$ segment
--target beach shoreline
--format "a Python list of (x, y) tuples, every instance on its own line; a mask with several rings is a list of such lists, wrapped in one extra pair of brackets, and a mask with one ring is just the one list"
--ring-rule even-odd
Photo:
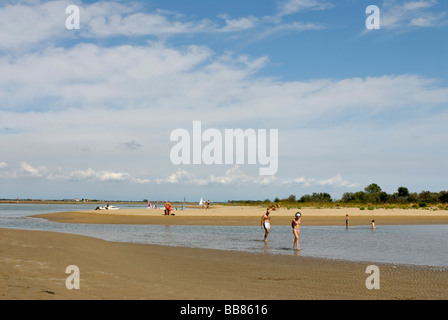
[[(231, 251), (110, 242), (90, 237), (52, 232), (0, 229), (1, 270), (0, 275), (0, 300), (92, 300), (101, 299), (138, 300), (255, 300), (263, 301), (274, 300), (389, 300), (414, 299), (442, 300), (448, 298), (447, 271), (425, 267), (374, 263), (381, 271), (381, 286), (379, 290), (369, 290), (366, 286), (366, 268), (373, 263), (314, 258), (297, 255), (273, 255)], [(80, 289), (69, 290), (66, 286), (66, 267), (75, 264), (80, 270)]]
[[(326, 259), (302, 256), (291, 249), (291, 255), (282, 255), (142, 244), (112, 242), (84, 236), (45, 231), (32, 231), (8, 229), (0, 229), (0, 299), (5, 300), (37, 299), (42, 300), (104, 299), (135, 300), (308, 300), (398, 300), (405, 299), (428, 300), (444, 300), (448, 298), (448, 273), (446, 269), (418, 266)], [(92, 211), (52, 213), (30, 216), (61, 223), (139, 224), (176, 225), (259, 225), (266, 207), (243, 207), (215, 206), (209, 210), (201, 209), (174, 211), (175, 216), (165, 216), (162, 209), (123, 209), (111, 211)], [(350, 225), (369, 225), (372, 218), (376, 219), (377, 227), (388, 224), (448, 224), (447, 211), (395, 210), (323, 209), (304, 208), (299, 210), (303, 216), (303, 225), (336, 225), (345, 226), (345, 215), (349, 213)], [(64, 284), (68, 276), (65, 272), (68, 265), (76, 265), (80, 268), (81, 289), (69, 291)], [(366, 268), (372, 264), (378, 266), (381, 273), (381, 289), (369, 290), (366, 286)], [(289, 225), (296, 210), (282, 209), (273, 212), (271, 220), (274, 225)]]

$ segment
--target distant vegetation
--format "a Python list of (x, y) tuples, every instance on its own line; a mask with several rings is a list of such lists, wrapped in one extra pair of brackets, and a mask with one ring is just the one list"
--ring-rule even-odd
[(348, 192), (343, 194), (340, 202), (345, 203), (362, 203), (364, 204), (369, 203), (376, 204), (380, 203), (389, 204), (418, 204), (419, 207), (426, 207), (427, 205), (446, 204), (448, 203), (448, 191), (433, 192), (427, 191), (423, 191), (419, 193), (410, 193), (406, 187), (399, 187), (396, 193), (389, 194), (381, 190), (381, 189), (378, 185), (373, 183), (366, 187), (364, 191), (360, 191), (353, 193)]
[(402, 208), (436, 208), (448, 210), (448, 191), (433, 192), (427, 191), (423, 191), (419, 193), (412, 193), (405, 187), (399, 187), (396, 193), (389, 194), (383, 191), (375, 182), (365, 187), (363, 191), (353, 192), (347, 192), (343, 194), (341, 199), (337, 200), (333, 200), (330, 194), (326, 193), (318, 193), (306, 194), (297, 199), (292, 193), (289, 197), (282, 199), (276, 198), (271, 202), (269, 198), (263, 201), (253, 201), (249, 200), (241, 201), (228, 201), (228, 203), (253, 205), (258, 204), (270, 205), (273, 203), (278, 203), (287, 208), (298, 208), (307, 206), (320, 207), (360, 207), (361, 210), (372, 210), (378, 207), (393, 208), (397, 207)]

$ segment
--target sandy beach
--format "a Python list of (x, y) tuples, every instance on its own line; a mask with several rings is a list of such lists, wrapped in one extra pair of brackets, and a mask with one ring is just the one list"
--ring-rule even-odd
[[(368, 290), (365, 285), (367, 263), (359, 263), (292, 256), (279, 256), (200, 249), (166, 247), (147, 245), (116, 243), (80, 236), (47, 232), (10, 230), (1, 229), (0, 234), (1, 269), (0, 276), (0, 299), (106, 299), (215, 300), (283, 300), (318, 299), (446, 299), (448, 295), (448, 272), (424, 268), (377, 264), (381, 272), (381, 286), (379, 290)], [(77, 265), (80, 271), (80, 290), (68, 290), (64, 284), (69, 275), (64, 272), (69, 265)]]
[[(53, 213), (34, 216), (55, 222), (76, 223), (134, 224), (175, 225), (259, 225), (261, 217), (267, 209), (261, 206), (214, 206), (210, 209), (201, 209), (173, 210), (174, 216), (164, 216), (164, 210), (158, 209), (131, 209), (109, 210), (97, 210), (77, 212)], [(415, 209), (389, 209), (361, 210), (357, 208), (323, 209), (310, 208), (292, 209), (281, 208), (277, 211), (271, 211), (271, 220), (273, 225), (290, 225), (292, 218), (297, 211), (302, 212), (302, 225), (345, 225), (345, 215), (349, 213), (350, 225), (370, 225), (371, 220), (376, 219), (376, 225), (448, 224), (448, 210), (436, 210), (438, 211)]]
[[(448, 270), (424, 267), (341, 261), (313, 258), (296, 255), (275, 255), (137, 244), (117, 243), (81, 236), (49, 232), (0, 229), (0, 299), (139, 299), (162, 300), (285, 300), (318, 299), (344, 300), (349, 299), (448, 299)], [(48, 214), (38, 216), (54, 221), (78, 223), (186, 224), (235, 225), (258, 224), (265, 209), (258, 207), (216, 207), (210, 210), (196, 210), (174, 211), (176, 216), (163, 216), (163, 211), (149, 209), (135, 210), (101, 211)], [(369, 222), (374, 217), (378, 224), (394, 224), (448, 223), (448, 215), (443, 211), (403, 210), (383, 210), (364, 211), (357, 209), (302, 209), (304, 224), (344, 225), (346, 212), (353, 224)], [(371, 264), (377, 265), (381, 273), (381, 286), (379, 290), (368, 290), (365, 283), (367, 278), (366, 267)], [(80, 290), (68, 290), (64, 284), (68, 276), (65, 272), (68, 265), (77, 265), (80, 271)], [(272, 223), (280, 225), (291, 221), (294, 210), (281, 209), (272, 213)]]

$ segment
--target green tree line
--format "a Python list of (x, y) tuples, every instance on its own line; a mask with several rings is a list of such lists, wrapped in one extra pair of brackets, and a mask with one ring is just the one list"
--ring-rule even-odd
[[(405, 187), (399, 187), (397, 192), (390, 194), (383, 191), (380, 186), (375, 183), (373, 183), (365, 187), (363, 191), (353, 192), (347, 192), (343, 194), (341, 199), (337, 201), (341, 203), (368, 204), (366, 203), (376, 204), (380, 203), (401, 204), (417, 203), (421, 206), (424, 206), (428, 204), (448, 203), (448, 191), (433, 192), (427, 191), (423, 191), (419, 193), (412, 193)], [(305, 202), (328, 203), (335, 202), (328, 193), (314, 193), (310, 195), (308, 194), (302, 196), (297, 202), (305, 203)], [(291, 199), (290, 195), (287, 199)]]
[[(428, 205), (441, 204), (448, 204), (448, 191), (433, 192), (429, 191), (423, 191), (419, 193), (412, 193), (405, 187), (399, 187), (395, 193), (390, 194), (382, 190), (380, 186), (375, 183), (373, 183), (365, 187), (363, 191), (351, 192), (347, 192), (342, 195), (341, 199), (337, 200), (332, 199), (331, 195), (325, 192), (321, 193), (315, 192), (311, 194), (306, 194), (298, 198), (293, 194), (283, 199), (276, 197), (273, 202), (286, 204), (290, 205), (294, 203), (313, 203), (320, 204), (331, 203), (352, 205), (363, 204), (401, 204), (406, 205), (413, 204), (414, 206), (425, 207)], [(259, 200), (228, 200), (227, 203), (232, 204), (254, 205), (257, 204), (271, 204), (270, 198), (263, 201)]]

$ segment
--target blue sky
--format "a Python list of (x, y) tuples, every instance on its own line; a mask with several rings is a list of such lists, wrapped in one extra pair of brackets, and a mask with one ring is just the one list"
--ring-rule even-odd
[[(209, 198), (216, 201), (232, 199), (262, 199), (326, 191), (336, 199), (346, 192), (358, 191), (374, 181), (390, 194), (405, 185), (411, 192), (447, 190), (448, 104), (448, 4), (441, 0), (328, 1), (324, 0), (166, 1), (25, 1), (0, 1), (0, 198), (86, 198), (140, 200), (144, 198), (170, 200)], [(279, 129), (278, 170), (276, 176), (258, 176), (258, 165), (174, 165), (170, 160), (170, 133), (177, 128), (192, 130), (193, 121), (201, 121), (204, 129)], [(80, 8), (80, 30), (67, 30), (65, 8), (73, 4)], [(380, 8), (380, 30), (367, 30), (365, 24), (369, 4)]]

